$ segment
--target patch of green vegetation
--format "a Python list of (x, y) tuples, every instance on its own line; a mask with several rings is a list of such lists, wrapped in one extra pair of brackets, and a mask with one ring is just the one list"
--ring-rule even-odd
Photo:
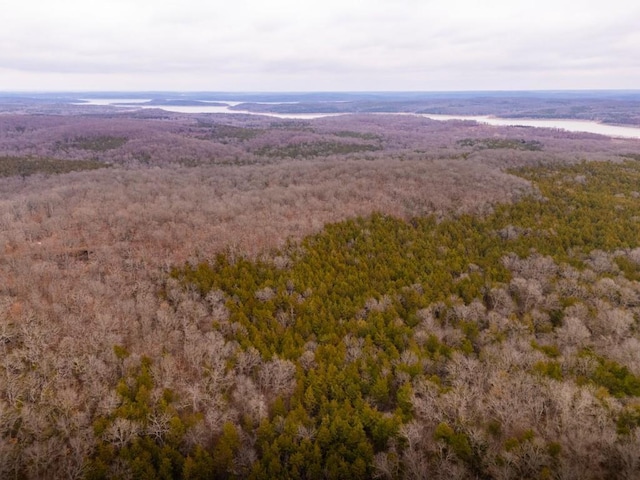
[(551, 358), (556, 358), (560, 356), (560, 352), (559, 348), (555, 345), (540, 345), (534, 340), (531, 344), (532, 348), (536, 350), (540, 351), (546, 355)]
[(488, 138), (480, 139), (466, 138), (468, 139), (463, 139), (457, 142), (458, 145), (462, 147), (472, 147), (478, 149), (510, 149), (534, 151), (538, 151), (542, 150), (543, 146), (541, 142), (533, 140), (515, 139), (510, 139)]
[(593, 382), (608, 389), (611, 394), (616, 397), (633, 396), (640, 396), (640, 378), (629, 371), (629, 369), (612, 360), (602, 358), (598, 358), (599, 364), (591, 378)]
[(525, 443), (530, 442), (535, 438), (535, 433), (532, 429), (528, 429), (520, 434), (520, 435), (508, 438), (504, 443), (506, 452), (508, 452), (518, 448)]
[(543, 362), (545, 361), (540, 361), (533, 365), (533, 371), (541, 375), (549, 377), (556, 380), (562, 380), (563, 378), (562, 368), (559, 362), (553, 361)]
[(334, 142), (328, 141), (319, 141), (317, 142), (291, 144), (280, 146), (269, 146), (261, 148), (256, 151), (257, 154), (269, 157), (292, 158), (308, 158), (321, 156), (340, 155), (363, 152), (381, 151), (382, 147), (378, 145)]
[(345, 131), (339, 131), (332, 134), (339, 137), (348, 138), (357, 138), (365, 140), (382, 140), (382, 136), (370, 133), (365, 132)]
[(0, 157), (0, 177), (20, 176), (24, 177), (36, 174), (61, 174), (75, 171), (92, 170), (111, 166), (101, 162), (90, 160), (66, 160), (51, 158), (17, 157)]
[(232, 140), (246, 141), (256, 137), (263, 132), (263, 130), (222, 124), (216, 124), (211, 127), (211, 131), (207, 138), (209, 138), (220, 141), (222, 143), (226, 143)]
[(282, 120), (271, 122), (270, 121), (268, 129), (285, 130), (296, 131), (313, 132), (314, 130), (309, 122), (305, 122), (298, 120), (290, 120), (282, 119)]
[[(209, 475), (220, 474), (228, 469), (228, 464), (217, 465), (209, 452), (198, 449), (186, 457), (181, 453), (182, 441), (187, 428), (199, 420), (196, 415), (188, 414), (180, 415), (177, 410), (175, 394), (170, 389), (165, 389), (158, 398), (153, 394), (154, 382), (151, 370), (153, 362), (147, 357), (143, 357), (139, 366), (132, 368), (120, 381), (116, 389), (118, 396), (118, 407), (109, 415), (97, 417), (93, 425), (95, 434), (99, 441), (92, 455), (85, 464), (85, 478), (95, 480), (112, 478), (109, 466), (115, 463), (119, 463), (127, 467), (135, 478), (200, 478), (186, 475), (190, 471), (205, 467), (210, 468)], [(231, 432), (225, 424), (222, 437), (218, 443), (216, 452), (227, 447), (234, 448), (233, 438), (228, 439), (227, 435), (233, 437), (235, 426)], [(121, 347), (115, 346), (116, 355)]]
[(434, 439), (442, 441), (462, 460), (467, 462), (472, 460), (473, 452), (468, 437), (462, 433), (457, 433), (446, 423), (440, 423), (436, 428), (434, 432)]
[(614, 259), (617, 265), (628, 280), (636, 281), (640, 281), (640, 265), (632, 261), (627, 258), (622, 256), (619, 256)]
[(603, 387), (613, 396), (619, 398), (634, 396), (640, 396), (640, 377), (636, 376), (626, 367), (613, 360), (598, 355), (589, 349), (585, 349), (579, 355), (592, 358), (597, 361), (597, 366), (590, 376), (577, 378), (578, 383), (585, 383), (590, 382), (598, 386)]
[(634, 404), (626, 407), (620, 414), (617, 420), (616, 426), (617, 428), (617, 433), (620, 435), (629, 435), (636, 429), (640, 426), (640, 404)]
[(129, 140), (125, 137), (109, 136), (79, 136), (65, 142), (58, 142), (57, 147), (62, 150), (76, 149), (87, 150), (98, 152), (103, 152), (121, 147)]

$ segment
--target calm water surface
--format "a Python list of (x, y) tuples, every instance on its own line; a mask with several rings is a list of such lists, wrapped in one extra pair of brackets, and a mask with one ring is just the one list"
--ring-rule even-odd
[[(229, 108), (244, 102), (236, 101), (203, 101), (203, 103), (224, 103), (224, 106), (216, 105), (189, 105), (185, 106), (179, 105), (140, 105), (152, 99), (82, 99), (83, 103), (74, 103), (74, 105), (83, 105), (112, 106), (123, 108), (131, 108), (135, 109), (142, 108), (148, 109), (152, 108), (179, 113), (221, 113), (261, 115), (287, 119), (311, 119), (339, 115), (341, 114), (310, 113), (262, 113), (243, 110), (232, 110)], [(269, 104), (296, 103), (298, 102), (254, 102), (256, 103)]]
[[(572, 132), (584, 132), (604, 135), (612, 137), (631, 138), (640, 139), (640, 128), (636, 127), (601, 124), (597, 122), (567, 119), (516, 119), (485, 116), (444, 115), (432, 114), (415, 114), (417, 115), (436, 120), (470, 120), (490, 125), (501, 126), (520, 126), (561, 129)], [(236, 101), (223, 101), (215, 103), (226, 103), (224, 106), (205, 105), (183, 106), (165, 106), (137, 105), (148, 101), (151, 99), (87, 99), (81, 105), (111, 105), (123, 108), (158, 108), (168, 111), (179, 113), (227, 113), (261, 115), (287, 119), (310, 119), (340, 115), (344, 114), (308, 113), (277, 113), (255, 112), (240, 110), (230, 110), (230, 107), (243, 103)], [(262, 102), (266, 103), (297, 103), (295, 102)]]
[(471, 120), (490, 125), (499, 126), (524, 126), (531, 127), (560, 129), (572, 132), (583, 132), (599, 134), (614, 137), (635, 138), (640, 139), (640, 128), (637, 127), (610, 125), (589, 121), (566, 119), (524, 119), (504, 118), (489, 116), (464, 116), (450, 115), (422, 114), (420, 115), (435, 120)]

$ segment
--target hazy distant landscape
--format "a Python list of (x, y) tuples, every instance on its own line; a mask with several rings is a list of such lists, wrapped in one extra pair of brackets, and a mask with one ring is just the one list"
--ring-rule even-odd
[[(345, 93), (273, 94), (143, 92), (0, 94), (0, 472), (1, 478), (563, 478), (639, 478), (640, 462), (640, 140), (544, 128), (492, 126), (467, 120), (434, 121), (418, 113), (576, 119), (626, 126), (639, 125), (639, 92)], [(161, 108), (204, 106), (252, 113), (181, 113)], [(280, 118), (273, 115), (324, 115), (317, 118)]]
[(472, 92), (400, 92), (342, 93), (338, 92), (316, 93), (216, 93), (137, 92), (131, 93), (114, 92), (16, 94), (0, 94), (0, 103), (3, 111), (16, 111), (36, 113), (46, 111), (63, 113), (69, 104), (91, 103), (93, 99), (100, 99), (100, 103), (106, 104), (111, 98), (120, 106), (151, 106), (220, 107), (231, 101), (230, 110), (275, 114), (333, 114), (356, 113), (407, 113), (475, 116), (480, 115), (491, 115), (505, 118), (554, 119), (574, 119), (598, 122), (607, 124), (640, 126), (640, 90), (624, 91), (572, 91)]

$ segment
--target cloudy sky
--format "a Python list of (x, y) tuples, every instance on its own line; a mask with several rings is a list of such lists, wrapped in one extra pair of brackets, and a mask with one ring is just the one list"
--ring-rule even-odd
[(107, 90), (310, 91), (590, 89), (640, 89), (640, 1), (634, 0), (217, 0), (5, 0), (0, 19), (0, 91)]

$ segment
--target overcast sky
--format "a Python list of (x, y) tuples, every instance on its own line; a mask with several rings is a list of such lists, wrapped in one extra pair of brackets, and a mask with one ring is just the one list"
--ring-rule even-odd
[(640, 0), (202, 0), (5, 0), (0, 16), (0, 90), (86, 90), (325, 91), (587, 89), (640, 89)]

